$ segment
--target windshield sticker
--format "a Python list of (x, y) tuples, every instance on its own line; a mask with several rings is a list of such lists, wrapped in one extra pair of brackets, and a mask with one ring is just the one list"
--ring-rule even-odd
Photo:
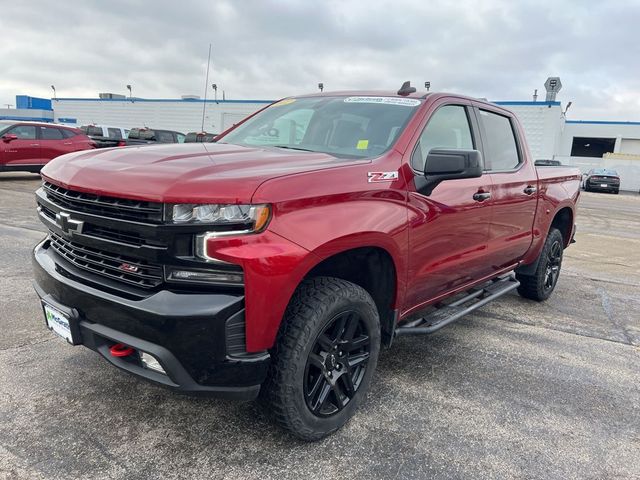
[(355, 149), (364, 150), (368, 149), (368, 140), (359, 140)]
[(273, 107), (278, 106), (282, 106), (291, 104), (295, 102), (297, 100), (294, 98), (287, 98), (289, 99), (284, 99), (278, 102), (271, 105)]
[(397, 171), (392, 171), (390, 172), (368, 172), (368, 182), (371, 183), (388, 182), (392, 182), (399, 179)]
[(386, 97), (375, 97), (361, 96), (359, 97), (348, 97), (344, 99), (344, 103), (367, 103), (380, 104), (391, 105), (408, 106), (415, 107), (420, 105), (420, 101), (416, 99), (408, 98)]

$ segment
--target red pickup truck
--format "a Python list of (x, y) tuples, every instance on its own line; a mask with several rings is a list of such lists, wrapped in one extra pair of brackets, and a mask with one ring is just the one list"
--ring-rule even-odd
[(306, 440), (317, 440), (341, 427), (354, 413), (369, 388), (381, 346), (390, 346), (396, 335), (431, 333), (461, 316), (516, 288), (522, 296), (539, 301), (549, 297), (558, 279), (564, 250), (572, 242), (581, 175), (573, 168), (535, 169), (522, 129), (514, 114), (494, 104), (458, 95), (416, 92), (406, 85), (398, 92), (338, 92), (287, 98), (270, 105), (208, 143), (103, 149), (66, 155), (51, 162), (42, 171), (44, 182), (36, 194), (39, 216), (50, 233), (34, 250), (35, 288), (42, 301), (47, 326), (73, 344), (84, 344), (121, 369), (180, 391), (205, 392), (241, 399), (265, 398), (280, 424)]

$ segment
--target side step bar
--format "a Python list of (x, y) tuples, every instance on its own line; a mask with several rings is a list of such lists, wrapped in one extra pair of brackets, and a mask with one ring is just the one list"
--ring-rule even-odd
[(512, 274), (494, 279), (489, 284), (485, 284), (479, 288), (469, 291), (467, 295), (451, 303), (439, 307), (435, 310), (424, 317), (410, 322), (395, 329), (396, 335), (407, 335), (430, 334), (455, 321), (467, 314), (498, 298), (515, 289), (521, 284)]

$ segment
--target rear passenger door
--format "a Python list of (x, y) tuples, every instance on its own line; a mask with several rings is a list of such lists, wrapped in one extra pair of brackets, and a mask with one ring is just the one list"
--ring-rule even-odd
[(50, 160), (58, 156), (74, 151), (73, 140), (64, 137), (61, 129), (54, 127), (42, 126), (39, 127), (41, 152), (43, 159), (46, 161)]
[(487, 261), (496, 272), (518, 262), (530, 247), (533, 237), (533, 224), (537, 206), (538, 194), (537, 190), (538, 182), (536, 169), (532, 162), (526, 160), (526, 153), (523, 135), (514, 119), (501, 110), (493, 110), (484, 105), (474, 108), (482, 134), (485, 170), (491, 177), (493, 187), (490, 202), (492, 209), (492, 217), (489, 231)]

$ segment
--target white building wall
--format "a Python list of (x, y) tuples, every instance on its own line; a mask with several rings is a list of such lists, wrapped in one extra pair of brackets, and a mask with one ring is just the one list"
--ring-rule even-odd
[[(127, 128), (140, 127), (175, 130), (185, 133), (197, 131), (201, 131), (202, 126), (203, 100), (181, 100), (141, 99), (125, 100), (111, 99), (107, 100), (97, 99), (59, 99), (53, 102), (55, 119), (71, 120), (75, 119), (77, 126), (89, 124), (98, 124), (116, 126)], [(269, 104), (269, 101), (250, 101), (229, 100), (220, 102), (206, 101), (204, 130), (213, 133), (219, 133), (251, 114)]]
[(524, 128), (526, 137), (533, 159), (552, 159), (554, 155), (561, 136), (563, 122), (561, 106), (559, 102), (494, 102), (499, 105), (503, 106), (515, 113)]

